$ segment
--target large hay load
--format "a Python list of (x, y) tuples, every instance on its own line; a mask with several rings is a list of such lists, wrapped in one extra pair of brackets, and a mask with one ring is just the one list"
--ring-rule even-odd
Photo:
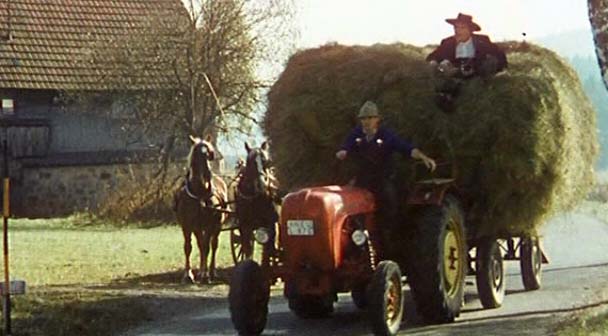
[[(509, 63), (508, 71), (485, 81), (475, 78), (463, 85), (454, 113), (446, 114), (436, 107), (433, 80), (424, 59), (429, 49), (399, 44), (366, 47), (333, 45), (302, 51), (291, 57), (284, 72), (269, 92), (269, 105), (264, 126), (272, 144), (272, 153), (282, 185), (291, 190), (301, 187), (335, 182), (338, 165), (334, 154), (357, 121), (355, 117), (359, 107), (366, 100), (374, 100), (381, 109), (386, 124), (432, 157), (454, 163), (457, 184), (471, 199), (468, 217), (473, 219), (477, 235), (516, 235), (533, 233), (550, 214), (570, 208), (587, 193), (593, 181), (593, 168), (598, 151), (594, 112), (574, 71), (552, 52), (529, 44), (510, 43), (501, 45), (506, 50)], [(411, 182), (410, 160), (400, 159), (400, 173), (403, 183)]]

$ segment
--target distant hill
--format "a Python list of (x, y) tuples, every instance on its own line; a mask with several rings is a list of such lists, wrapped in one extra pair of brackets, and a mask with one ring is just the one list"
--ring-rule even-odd
[(579, 29), (546, 36), (532, 41), (552, 50), (556, 52), (563, 57), (566, 58), (593, 56), (595, 57), (595, 52), (592, 33), (591, 30)]
[(603, 84), (595, 52), (591, 30), (584, 30), (580, 29), (556, 34), (537, 39), (533, 42), (537, 43), (556, 52), (562, 57), (567, 60), (570, 64), (577, 72), (582, 85), (585, 92), (594, 106), (597, 113), (597, 120), (599, 140), (601, 147), (600, 152), (600, 156), (597, 167), (603, 170), (608, 169), (608, 91)]

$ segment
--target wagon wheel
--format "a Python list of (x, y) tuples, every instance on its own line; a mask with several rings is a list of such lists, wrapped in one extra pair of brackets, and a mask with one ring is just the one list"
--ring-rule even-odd
[(541, 284), (541, 276), (542, 272), (541, 268), (542, 260), (542, 251), (540, 247), (539, 237), (527, 237), (522, 239), (520, 246), (520, 265), (523, 284), (526, 290), (536, 290), (540, 288)]
[(246, 259), (250, 259), (252, 258), (255, 246), (253, 236), (253, 234), (250, 239), (251, 253), (249, 258), (245, 255), (245, 251), (243, 249), (243, 238), (240, 230), (237, 226), (237, 228), (233, 228), (230, 232), (231, 251), (234, 263), (236, 266), (240, 262)]
[(497, 308), (501, 306), (504, 299), (506, 286), (505, 282), (506, 278), (502, 252), (500, 245), (496, 239), (485, 238), (477, 247), (476, 258), (476, 281), (480, 300), (484, 308)]

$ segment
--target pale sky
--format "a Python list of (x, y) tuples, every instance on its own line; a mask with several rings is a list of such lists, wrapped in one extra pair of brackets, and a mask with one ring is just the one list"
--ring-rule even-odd
[(402, 42), (419, 45), (437, 42), (453, 33), (452, 26), (445, 22), (445, 18), (454, 18), (460, 12), (472, 15), (474, 19), (482, 28), (482, 33), (489, 34), (494, 41), (522, 39), (522, 32), (526, 32), (528, 41), (551, 34), (576, 29), (590, 29), (587, 13), (587, 0), (581, 0), (297, 0), (298, 10), (298, 25), (300, 29), (299, 48), (313, 47), (330, 42), (338, 42), (342, 44), (364, 44)]

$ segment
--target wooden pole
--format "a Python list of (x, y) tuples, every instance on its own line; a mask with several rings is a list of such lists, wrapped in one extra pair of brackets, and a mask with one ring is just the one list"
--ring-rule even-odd
[(6, 138), (3, 142), (3, 201), (3, 244), (4, 266), (4, 277), (3, 300), (4, 335), (11, 336), (11, 312), (10, 289), (9, 260), (8, 222), (8, 219), (10, 215), (10, 183), (9, 174), (7, 141)]

